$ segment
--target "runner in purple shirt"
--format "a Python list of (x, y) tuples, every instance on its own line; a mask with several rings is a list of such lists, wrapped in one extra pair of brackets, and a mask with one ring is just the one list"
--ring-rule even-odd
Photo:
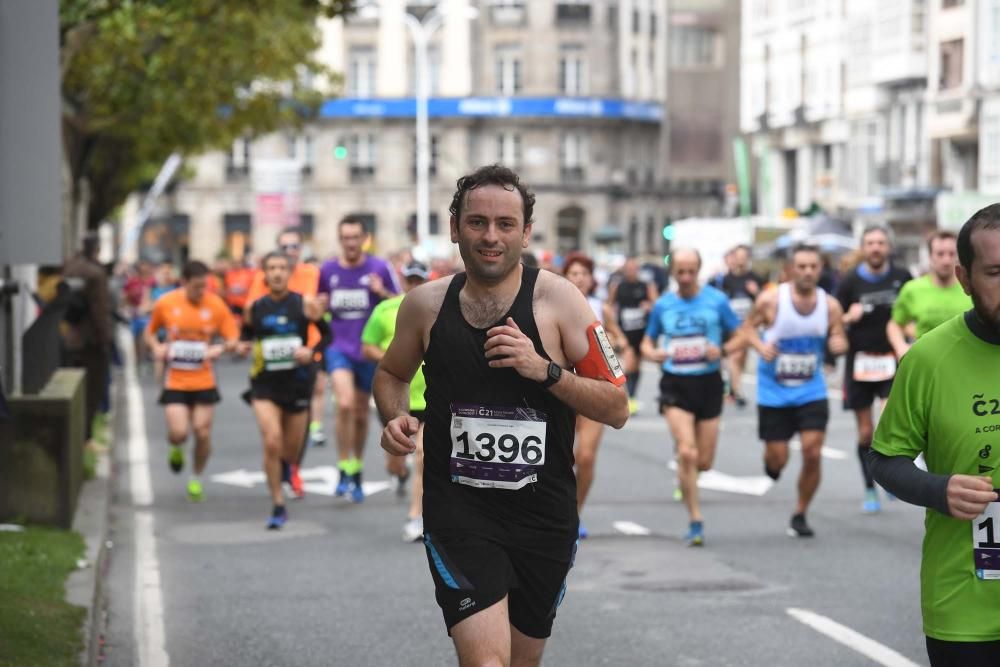
[(318, 293), (328, 303), (334, 340), (326, 354), (326, 370), (331, 376), (337, 406), (335, 418), (335, 434), (337, 439), (340, 479), (334, 494), (339, 497), (350, 493), (353, 502), (362, 502), (364, 498), (361, 481), (364, 443), (367, 435), (370, 393), (376, 364), (365, 360), (361, 353), (361, 333), (373, 309), (380, 301), (401, 291), (393, 270), (386, 261), (369, 255), (362, 250), (368, 236), (362, 220), (349, 216), (340, 221), (338, 230), (342, 255), (324, 262), (320, 270)]

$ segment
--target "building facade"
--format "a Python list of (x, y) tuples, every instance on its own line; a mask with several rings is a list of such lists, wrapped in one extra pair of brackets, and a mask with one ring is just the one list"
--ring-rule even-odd
[[(615, 229), (623, 251), (639, 252), (658, 244), (664, 219), (662, 123), (667, 95), (667, 0), (477, 0), (444, 0), (438, 4), (445, 17), (429, 46), (431, 163), (430, 230), (438, 249), (448, 249), (448, 211), (457, 178), (482, 164), (501, 163), (516, 169), (537, 194), (533, 246), (554, 251), (595, 250), (595, 239)], [(403, 12), (423, 16), (429, 7), (397, 0), (362, 3), (354, 18), (323, 21), (321, 60), (343, 75), (343, 95), (324, 104), (317, 120), (301, 131), (238, 140), (231, 151), (205, 154), (190, 162), (195, 176), (181, 184), (169, 199), (170, 218), (164, 232), (187, 242), (186, 255), (209, 260), (221, 251), (238, 257), (249, 247), (268, 248), (277, 229), (260, 224), (260, 188), (254, 176), (262, 162), (297, 164), (291, 189), (314, 254), (325, 256), (337, 251), (337, 222), (349, 213), (365, 219), (381, 252), (412, 246), (415, 234), (415, 55)]]

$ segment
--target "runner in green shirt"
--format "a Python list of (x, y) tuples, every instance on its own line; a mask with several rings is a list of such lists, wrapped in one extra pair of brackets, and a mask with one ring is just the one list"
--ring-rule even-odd
[[(921, 574), (921, 592), (924, 628), (931, 665), (1000, 665), (1000, 503), (996, 490), (1000, 485), (1000, 259), (1000, 203), (978, 211), (962, 229), (957, 240), (961, 264), (956, 271), (964, 290), (972, 297), (973, 310), (953, 318), (919, 339), (903, 359), (875, 436), (869, 460), (874, 476), (886, 489), (906, 501), (927, 507)], [(923, 452), (928, 471), (919, 470), (911, 460)]]
[(887, 325), (887, 336), (897, 356), (901, 357), (912, 346), (907, 340), (907, 333), (911, 324), (915, 327), (915, 335), (911, 334), (909, 338), (919, 338), (934, 328), (958, 314), (966, 311), (972, 306), (972, 302), (956, 278), (955, 269), (958, 262), (955, 233), (948, 231), (937, 231), (928, 241), (931, 270), (927, 275), (904, 284), (893, 306), (892, 317)]
[[(402, 270), (404, 294), (380, 302), (373, 311), (363, 330), (361, 338), (363, 355), (366, 359), (379, 362), (394, 337), (397, 323), (397, 314), (405, 294), (428, 279), (429, 274), (426, 265), (412, 260)], [(418, 369), (410, 384), (410, 413), (420, 421), (420, 428), (415, 439), (416, 447), (411, 500), (407, 521), (403, 526), (403, 541), (414, 542), (423, 538), (422, 508), (423, 434), (423, 413), (426, 407), (424, 395), (426, 386), (422, 369)], [(389, 473), (398, 479), (397, 493), (402, 496), (405, 492), (405, 485), (410, 475), (405, 458), (386, 454), (386, 466)]]

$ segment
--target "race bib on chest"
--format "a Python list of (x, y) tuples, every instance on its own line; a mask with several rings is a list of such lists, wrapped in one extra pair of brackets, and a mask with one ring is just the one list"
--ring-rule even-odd
[(302, 339), (296, 335), (266, 337), (261, 340), (261, 348), (265, 371), (273, 371), (288, 370), (297, 366), (293, 355), (297, 349), (302, 346)]
[(182, 370), (200, 370), (204, 364), (207, 353), (208, 344), (204, 341), (180, 340), (176, 340), (170, 343), (169, 353), (170, 365), (173, 369)]
[(777, 381), (784, 385), (791, 386), (800, 385), (813, 378), (817, 368), (817, 358), (815, 354), (780, 353), (777, 358), (775, 364), (775, 373)]
[(341, 314), (348, 314), (352, 311), (359, 312), (359, 317), (364, 316), (364, 312), (368, 310), (370, 303), (368, 290), (364, 288), (356, 289), (338, 289), (333, 291), (331, 295), (330, 308), (335, 311), (345, 311)]
[(752, 308), (753, 300), (748, 297), (741, 297), (737, 298), (733, 298), (730, 302), (731, 308), (738, 317), (742, 320), (746, 318)]
[(972, 522), (972, 532), (974, 565), (977, 578), (981, 580), (1000, 580), (1000, 543), (997, 539), (1000, 535), (1000, 500), (990, 503), (981, 515)]
[(853, 380), (860, 382), (878, 382), (890, 380), (894, 377), (896, 369), (896, 358), (892, 353), (882, 354), (875, 354), (860, 352), (855, 355), (853, 370)]
[(647, 315), (645, 309), (639, 307), (635, 308), (621, 308), (621, 325), (623, 331), (635, 331), (645, 328)]
[(704, 336), (683, 336), (673, 338), (669, 341), (667, 349), (671, 357), (672, 365), (686, 371), (699, 370), (707, 366), (707, 357), (708, 339)]
[(545, 464), (546, 444), (546, 414), (529, 408), (456, 404), (452, 408), (451, 430), (452, 450), (450, 462), (451, 478), (453, 482), (475, 487), (515, 490), (538, 481), (538, 470)]

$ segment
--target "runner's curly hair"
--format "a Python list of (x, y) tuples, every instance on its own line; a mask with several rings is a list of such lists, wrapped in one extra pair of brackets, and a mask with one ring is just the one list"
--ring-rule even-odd
[(530, 224), (532, 219), (535, 196), (527, 186), (521, 182), (519, 177), (513, 170), (498, 164), (494, 164), (478, 168), (471, 174), (461, 177), (456, 184), (457, 189), (453, 197), (449, 210), (453, 217), (460, 220), (462, 208), (468, 192), (476, 188), (486, 185), (497, 185), (509, 191), (517, 191), (521, 195), (523, 206), (524, 225)]

